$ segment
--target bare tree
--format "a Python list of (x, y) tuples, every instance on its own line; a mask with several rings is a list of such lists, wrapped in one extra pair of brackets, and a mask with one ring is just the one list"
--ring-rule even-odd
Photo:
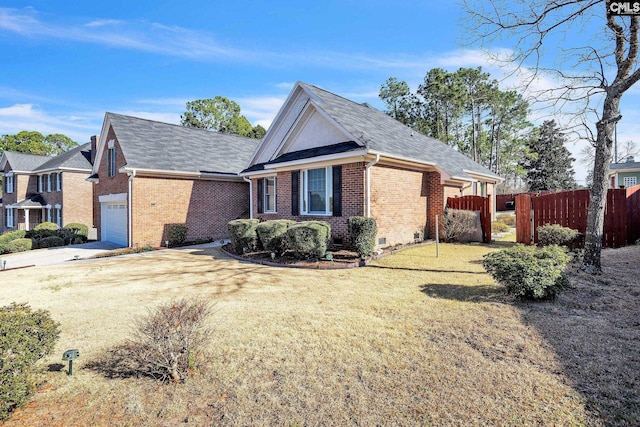
[[(583, 124), (583, 134), (596, 147), (593, 165), (593, 185), (591, 186), (583, 269), (591, 273), (600, 273), (603, 225), (614, 130), (621, 117), (619, 108), (622, 95), (640, 79), (640, 71), (638, 67), (639, 31), (640, 25), (639, 16), (619, 16), (612, 13), (606, 0), (489, 0), (481, 2), (464, 0), (470, 19), (468, 33), (486, 47), (493, 42), (511, 38), (515, 44), (508, 60), (520, 76), (528, 75), (527, 85), (531, 88), (539, 77), (552, 76), (560, 83), (545, 93), (555, 106), (565, 110), (571, 109)], [(556, 59), (553, 66), (544, 66), (550, 59)], [(598, 30), (592, 36), (588, 36), (593, 27)], [(587, 124), (595, 121), (595, 131)]]

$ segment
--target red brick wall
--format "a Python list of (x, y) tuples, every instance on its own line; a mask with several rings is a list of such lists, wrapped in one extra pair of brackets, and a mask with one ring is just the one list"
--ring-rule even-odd
[[(428, 172), (424, 174), (423, 186), (423, 190), (427, 197), (427, 237), (432, 239), (435, 238), (435, 216), (443, 214), (446, 201), (445, 196), (445, 186), (440, 183), (440, 174), (436, 172)], [(448, 188), (447, 191), (453, 191)]]
[(371, 216), (376, 219), (378, 227), (378, 239), (382, 238), (386, 239), (386, 243), (380, 246), (390, 246), (401, 243), (413, 242), (415, 232), (422, 239), (427, 228), (427, 209), (431, 192), (426, 192), (423, 183), (425, 174), (420, 171), (415, 171), (380, 165), (375, 165), (371, 170)]
[(276, 182), (276, 199), (277, 213), (257, 214), (257, 180), (252, 178), (253, 192), (253, 208), (254, 218), (261, 218), (265, 220), (280, 219), (289, 219), (297, 221), (307, 221), (311, 220), (326, 221), (331, 225), (333, 239), (342, 239), (346, 244), (348, 240), (347, 218), (351, 216), (363, 216), (365, 212), (365, 162), (342, 164), (342, 217), (303, 215), (293, 216), (291, 202), (291, 172), (278, 172)]
[(50, 193), (60, 200), (56, 202), (62, 204), (62, 215), (63, 225), (70, 223), (81, 223), (86, 225), (90, 228), (94, 227), (93, 202), (93, 183), (86, 181), (88, 174), (84, 173), (66, 171), (62, 173), (62, 192)]
[[(94, 160), (99, 163), (98, 174), (100, 183), (94, 184), (93, 211), (94, 220), (93, 223), (97, 229), (99, 240), (101, 237), (101, 207), (99, 201), (99, 196), (124, 193), (128, 193), (128, 176), (123, 173), (118, 173), (113, 177), (108, 177), (106, 156), (108, 151), (106, 146), (100, 158)], [(127, 164), (120, 146), (116, 138), (115, 144), (116, 150), (116, 170)], [(115, 135), (110, 127), (107, 137), (107, 141), (115, 139)]]
[(149, 244), (155, 246), (163, 246), (168, 239), (167, 224), (186, 224), (188, 228), (187, 239), (206, 238), (222, 239), (227, 237), (227, 222), (240, 217), (248, 217), (249, 201), (249, 185), (244, 182), (231, 182), (141, 177), (135, 177), (132, 184), (133, 233), (132, 240), (133, 246)]

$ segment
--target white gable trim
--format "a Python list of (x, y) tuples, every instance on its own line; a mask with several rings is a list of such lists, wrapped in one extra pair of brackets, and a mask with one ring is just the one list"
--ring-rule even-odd
[(95, 160), (91, 171), (91, 175), (98, 174), (99, 169), (100, 165), (107, 142), (106, 139), (111, 125), (108, 113), (105, 113), (105, 116), (99, 138), (96, 148)]

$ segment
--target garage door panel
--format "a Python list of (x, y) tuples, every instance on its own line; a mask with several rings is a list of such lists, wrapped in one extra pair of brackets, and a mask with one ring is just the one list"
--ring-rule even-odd
[(127, 205), (121, 202), (117, 203), (102, 203), (101, 212), (102, 225), (101, 228), (101, 240), (111, 242), (123, 246), (127, 246)]

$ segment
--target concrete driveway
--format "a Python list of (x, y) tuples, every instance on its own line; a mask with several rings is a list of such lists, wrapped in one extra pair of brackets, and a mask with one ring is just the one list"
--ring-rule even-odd
[(109, 242), (104, 242), (94, 241), (96, 242), (44, 249), (39, 249), (20, 253), (0, 255), (0, 268), (10, 269), (31, 266), (42, 266), (58, 264), (71, 260), (78, 259), (84, 259), (100, 253), (121, 247)]

